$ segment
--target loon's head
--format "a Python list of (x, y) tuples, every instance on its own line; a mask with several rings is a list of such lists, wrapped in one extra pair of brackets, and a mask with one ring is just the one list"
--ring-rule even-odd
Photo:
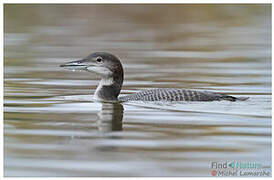
[(108, 101), (109, 100), (117, 100), (117, 98), (120, 92), (123, 82), (123, 68), (121, 63), (119, 59), (115, 56), (109, 53), (103, 52), (96, 52), (91, 54), (85, 58), (82, 59), (77, 61), (73, 61), (62, 65), (60, 65), (60, 67), (64, 67), (68, 69), (77, 70), (84, 70), (86, 71), (95, 73), (101, 77), (101, 80), (99, 85), (96, 90), (95, 95), (95, 99), (100, 100)]
[(95, 52), (84, 58), (80, 60), (74, 61), (61, 65), (59, 66), (74, 70), (84, 70), (98, 74), (100, 77), (105, 78), (113, 77), (118, 76), (123, 76), (123, 70), (122, 65), (119, 59), (115, 56), (109, 53), (103, 52)]

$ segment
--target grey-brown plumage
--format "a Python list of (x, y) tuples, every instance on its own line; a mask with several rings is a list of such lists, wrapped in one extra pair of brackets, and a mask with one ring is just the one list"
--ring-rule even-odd
[(206, 91), (199, 91), (183, 89), (170, 88), (166, 88), (152, 89), (146, 90), (130, 95), (123, 96), (119, 96), (122, 87), (123, 81), (123, 68), (121, 63), (119, 59), (115, 56), (109, 53), (101, 52), (96, 52), (81, 60), (77, 61), (70, 62), (60, 66), (75, 69), (79, 69), (84, 70), (98, 74), (102, 78), (97, 88), (94, 96), (96, 100), (101, 101), (119, 101), (123, 102), (130, 101), (217, 101), (224, 100), (233, 101), (240, 100), (242, 101), (248, 99), (244, 97), (235, 97), (219, 93), (212, 92)]
[(242, 98), (240, 99), (235, 97), (223, 94), (216, 93), (205, 91), (199, 91), (182, 89), (168, 88), (161, 88), (157, 89), (151, 89), (142, 91), (131, 95), (123, 96), (119, 97), (119, 100), (124, 102), (125, 101), (211, 101), (230, 100), (228, 101), (245, 100)]

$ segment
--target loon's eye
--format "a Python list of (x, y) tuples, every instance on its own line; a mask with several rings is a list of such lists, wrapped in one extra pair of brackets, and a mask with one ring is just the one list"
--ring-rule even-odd
[(98, 56), (100, 57), (97, 57), (96, 60), (97, 62), (101, 62), (102, 61), (102, 57)]

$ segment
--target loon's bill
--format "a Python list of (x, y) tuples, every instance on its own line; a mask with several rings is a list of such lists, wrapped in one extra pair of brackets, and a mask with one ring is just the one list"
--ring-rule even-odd
[(87, 65), (83, 64), (79, 61), (74, 61), (64, 64), (60, 65), (60, 67), (63, 67), (70, 70), (85, 70), (87, 67)]
[(73, 61), (59, 66), (72, 70), (83, 70), (97, 74), (102, 78), (95, 92), (94, 96), (95, 100), (100, 101), (118, 101), (122, 102), (131, 101), (218, 101), (222, 100), (235, 101), (244, 101), (248, 99), (248, 97), (236, 97), (224, 94), (206, 91), (199, 91), (182, 89), (170, 88), (163, 88), (146, 90), (132, 94), (124, 96), (119, 96), (123, 83), (124, 77), (123, 68), (119, 58), (109, 53), (103, 52), (96, 52), (91, 54), (82, 60)]

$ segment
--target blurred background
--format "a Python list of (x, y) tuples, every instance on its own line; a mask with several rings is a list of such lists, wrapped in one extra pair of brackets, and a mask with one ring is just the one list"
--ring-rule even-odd
[[(198, 5), (185, 4), (171, 5), (101, 5), (87, 4), (79, 5), (49, 4), (45, 5), (21, 4), (4, 4), (4, 154), (5, 176), (212, 176), (211, 162), (240, 161), (261, 163), (265, 171), (271, 171), (271, 4), (227, 5)], [(240, 96), (249, 96), (250, 100), (243, 102), (163, 103), (129, 103), (122, 106), (114, 107), (94, 102), (92, 96), (96, 88), (98, 79), (95, 75), (83, 72), (72, 72), (61, 69), (58, 65), (82, 58), (95, 51), (104, 51), (113, 53), (121, 59), (125, 70), (125, 78), (122, 94), (128, 94), (147, 88), (158, 88), (167, 87), (209, 90)], [(118, 116), (119, 122), (113, 122)]]

